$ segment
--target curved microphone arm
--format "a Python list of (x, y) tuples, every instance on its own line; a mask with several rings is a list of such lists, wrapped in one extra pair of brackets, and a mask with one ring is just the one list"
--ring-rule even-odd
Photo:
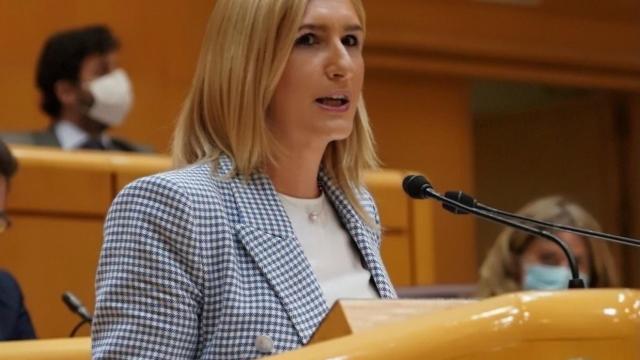
[(445, 193), (445, 197), (465, 205), (471, 207), (488, 212), (515, 219), (532, 224), (538, 225), (547, 228), (565, 231), (579, 235), (600, 239), (626, 245), (640, 247), (640, 240), (617, 235), (564, 225), (534, 219), (487, 206), (479, 202), (474, 198), (467, 194), (461, 191), (449, 191)]
[(572, 277), (569, 282), (568, 288), (585, 288), (584, 282), (579, 276), (579, 269), (574, 256), (564, 242), (549, 232), (528, 226), (524, 224), (498, 216), (494, 214), (477, 209), (458, 202), (441, 195), (435, 191), (429, 182), (423, 176), (411, 175), (404, 179), (403, 186), (405, 192), (414, 198), (421, 199), (432, 198), (442, 203), (444, 208), (457, 214), (470, 213), (476, 215), (482, 218), (508, 226), (549, 240), (557, 244), (562, 250), (568, 260)]

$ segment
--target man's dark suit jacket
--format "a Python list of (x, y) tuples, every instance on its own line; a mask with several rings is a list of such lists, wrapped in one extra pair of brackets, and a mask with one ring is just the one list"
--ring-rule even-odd
[[(52, 128), (40, 131), (28, 132), (0, 133), (0, 138), (7, 143), (12, 144), (32, 145), (36, 146), (61, 147), (60, 143), (55, 133)], [(111, 146), (107, 150), (131, 152), (143, 152), (147, 153), (152, 152), (152, 149), (143, 146), (135, 145), (122, 139), (111, 137)]]
[(33, 339), (36, 337), (29, 315), (24, 305), (22, 293), (17, 282), (10, 273), (0, 270), (0, 340), (10, 340)]

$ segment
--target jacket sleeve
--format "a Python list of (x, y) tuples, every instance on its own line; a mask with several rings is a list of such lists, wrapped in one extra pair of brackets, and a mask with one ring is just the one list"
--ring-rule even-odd
[(36, 338), (35, 332), (28, 312), (25, 306), (21, 289), (16, 279), (8, 272), (4, 271), (0, 271), (0, 340), (15, 340), (32, 339)]
[(96, 308), (92, 328), (92, 345), (93, 359), (191, 359), (198, 356), (199, 340), (199, 320), (202, 304), (203, 275), (201, 253), (195, 240), (191, 203), (186, 193), (173, 181), (159, 176), (140, 179), (126, 187), (115, 199), (108, 213), (104, 230), (104, 241), (97, 271), (96, 284)]
[(33, 327), (29, 313), (24, 303), (24, 298), (21, 290), (19, 286), (16, 281), (16, 288), (19, 295), (18, 313), (14, 336), (14, 339), (35, 339), (36, 337), (35, 331)]

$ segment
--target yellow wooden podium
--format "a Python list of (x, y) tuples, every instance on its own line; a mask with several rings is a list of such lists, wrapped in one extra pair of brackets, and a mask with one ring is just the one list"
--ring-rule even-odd
[(91, 343), (89, 337), (50, 339), (15, 341), (0, 342), (0, 359), (7, 360), (91, 360)]
[[(640, 291), (616, 289), (612, 290), (580, 290), (556, 292), (530, 292), (518, 293), (475, 302), (455, 302), (423, 300), (372, 301), (365, 305), (347, 301), (343, 306), (336, 306), (318, 331), (331, 322), (335, 327), (332, 334), (340, 337), (308, 345), (298, 350), (270, 357), (275, 360), (302, 359), (350, 360), (355, 359), (417, 359), (440, 360), (524, 359), (565, 360), (627, 360), (640, 359)], [(5, 342), (0, 344), (0, 359), (31, 360), (78, 360), (91, 358), (89, 338)]]
[[(343, 318), (343, 326), (336, 326), (337, 320), (332, 323), (338, 334), (351, 333), (346, 336), (309, 345), (298, 350), (271, 357), (275, 360), (302, 359), (380, 359), (477, 360), (486, 359), (499, 360), (506, 359), (585, 360), (623, 360), (640, 359), (640, 291), (618, 289), (614, 290), (582, 290), (555, 292), (526, 292), (506, 295), (435, 312), (429, 310), (428, 302), (417, 307), (425, 310), (425, 314), (402, 320), (389, 319), (389, 323), (360, 331), (346, 323), (354, 323), (348, 316), (336, 315)], [(399, 299), (397, 306), (391, 301), (386, 302), (388, 310), (384, 311), (377, 307), (374, 313), (366, 314), (361, 312), (361, 316), (380, 318), (380, 314), (408, 305)], [(341, 309), (333, 307), (334, 312)]]

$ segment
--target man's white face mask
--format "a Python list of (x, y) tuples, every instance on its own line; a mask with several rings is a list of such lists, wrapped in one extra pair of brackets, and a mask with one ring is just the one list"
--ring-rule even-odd
[(120, 125), (131, 108), (133, 101), (133, 95), (131, 83), (125, 71), (121, 69), (117, 69), (88, 83), (88, 88), (94, 99), (94, 101), (89, 110), (88, 115), (93, 119), (109, 127), (114, 127)]

